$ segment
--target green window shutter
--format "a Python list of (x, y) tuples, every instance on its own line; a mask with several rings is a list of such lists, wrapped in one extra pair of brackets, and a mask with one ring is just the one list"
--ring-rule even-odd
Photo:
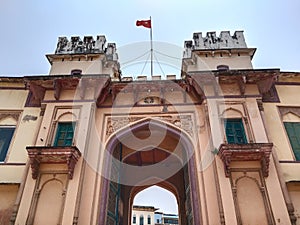
[(244, 128), (242, 119), (225, 119), (224, 123), (225, 125), (225, 129), (227, 141), (230, 144), (243, 144), (247, 143), (247, 140)]
[(75, 122), (61, 122), (63, 123), (58, 123), (56, 135), (54, 143), (54, 146), (71, 146), (73, 141), (74, 132), (75, 126)]
[(0, 129), (0, 162), (5, 160), (7, 154), (8, 148), (9, 150), (10, 143), (14, 133), (15, 129), (14, 127), (3, 127), (1, 128)]
[(284, 125), (288, 135), (289, 140), (293, 150), (296, 160), (299, 161), (300, 159), (300, 123), (292, 122), (284, 122)]

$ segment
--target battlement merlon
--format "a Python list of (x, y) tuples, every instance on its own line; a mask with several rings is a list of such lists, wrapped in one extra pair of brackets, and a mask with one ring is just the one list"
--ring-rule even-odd
[(116, 50), (116, 44), (114, 43), (106, 43), (106, 37), (103, 35), (98, 35), (95, 40), (92, 36), (84, 36), (83, 40), (78, 36), (72, 36), (69, 41), (67, 37), (58, 37), (58, 40), (55, 52), (54, 54), (50, 54), (46, 55), (50, 63), (52, 62), (52, 58), (56, 58), (63, 57), (66, 55), (86, 55), (103, 54), (106, 58), (106, 60), (111, 61), (118, 61), (118, 56)]
[(235, 31), (233, 36), (231, 36), (229, 31), (221, 31), (219, 37), (216, 36), (216, 32), (207, 32), (206, 37), (202, 37), (202, 32), (198, 32), (193, 34), (193, 50), (212, 49), (222, 49), (243, 48), (247, 48), (247, 47), (244, 36), (243, 31)]
[(57, 46), (55, 52), (55, 54), (79, 54), (100, 53), (104, 53), (105, 51), (106, 37), (103, 35), (97, 35), (96, 40), (91, 36), (84, 36), (83, 40), (78, 36), (72, 36), (70, 40), (70, 42), (67, 37), (59, 37), (58, 39)]
[(235, 31), (233, 36), (231, 36), (229, 31), (221, 31), (219, 37), (216, 36), (216, 32), (207, 32), (206, 37), (202, 37), (202, 32), (193, 33), (193, 40), (188, 40), (184, 42), (184, 46), (183, 59), (190, 59), (194, 60), (192, 52), (201, 52), (207, 54), (211, 54), (213, 57), (215, 52), (219, 52), (228, 53), (230, 57), (233, 52), (239, 54), (241, 53), (249, 55), (252, 59), (255, 53), (256, 48), (248, 48), (246, 44), (244, 36), (243, 31)]

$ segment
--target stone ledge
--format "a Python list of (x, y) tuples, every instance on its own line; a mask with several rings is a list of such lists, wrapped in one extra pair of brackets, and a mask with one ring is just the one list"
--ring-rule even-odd
[(33, 179), (37, 179), (39, 171), (39, 166), (41, 163), (48, 164), (67, 164), (68, 168), (68, 173), (69, 179), (73, 179), (73, 174), (76, 163), (81, 156), (81, 154), (77, 147), (75, 146), (50, 147), (46, 146), (29, 146), (27, 147), (26, 147), (30, 161), (30, 163), (32, 171), (32, 177)]
[(233, 161), (259, 161), (261, 164), (262, 171), (264, 176), (267, 177), (269, 174), (269, 167), (270, 155), (272, 150), (273, 144), (271, 143), (251, 143), (247, 144), (221, 144), (219, 148), (218, 154), (219, 156), (222, 160), (224, 164), (224, 168), (226, 177), (229, 177), (230, 173), (230, 163)]

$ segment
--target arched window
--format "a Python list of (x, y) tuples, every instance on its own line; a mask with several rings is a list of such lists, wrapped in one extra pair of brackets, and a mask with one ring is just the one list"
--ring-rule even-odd
[(134, 213), (133, 218), (133, 224), (136, 224), (136, 215)]
[(151, 216), (149, 214), (147, 218), (147, 223), (150, 224), (151, 224)]
[(81, 75), (82, 74), (82, 70), (78, 69), (74, 69), (71, 71), (71, 75)]
[(218, 65), (217, 68), (217, 70), (222, 71), (228, 71), (229, 70), (229, 66), (227, 65)]
[(140, 217), (140, 225), (144, 225), (144, 216), (142, 214)]

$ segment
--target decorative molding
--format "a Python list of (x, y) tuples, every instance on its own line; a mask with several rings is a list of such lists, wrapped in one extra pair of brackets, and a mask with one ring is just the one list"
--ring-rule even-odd
[(26, 147), (30, 161), (30, 163), (32, 171), (32, 177), (33, 179), (37, 179), (39, 172), (39, 167), (41, 163), (46, 164), (54, 164), (52, 163), (61, 164), (67, 164), (68, 168), (68, 175), (69, 179), (72, 179), (73, 177), (74, 170), (76, 163), (82, 154), (80, 152), (76, 146), (58, 147), (35, 146), (28, 146), (30, 147)]
[[(194, 136), (193, 126), (194, 126), (193, 122), (192, 117), (191, 115), (179, 115), (175, 114), (177, 115), (169, 115), (163, 116), (151, 115), (150, 117), (154, 119), (158, 119), (172, 124), (179, 128), (184, 130), (185, 131), (192, 137)], [(147, 117), (143, 116), (133, 116), (129, 117), (125, 116), (119, 117), (115, 116), (117, 117), (108, 117), (107, 121), (106, 134), (107, 137), (113, 133), (126, 126), (135, 122), (143, 119)]]
[(282, 119), (283, 117), (283, 116), (289, 113), (292, 113), (298, 116), (299, 118), (300, 116), (300, 107), (283, 106), (279, 106), (278, 108)]
[(13, 118), (16, 122), (20, 119), (19, 118), (21, 112), (9, 111), (1, 112), (0, 110), (0, 121), (5, 118), (9, 117)]
[(272, 150), (273, 144), (271, 143), (252, 143), (248, 144), (222, 144), (220, 145), (218, 154), (222, 160), (224, 164), (224, 168), (226, 177), (230, 177), (230, 165), (232, 161), (258, 161), (261, 163), (261, 167), (264, 177), (268, 177), (269, 173), (269, 169), (270, 155)]

